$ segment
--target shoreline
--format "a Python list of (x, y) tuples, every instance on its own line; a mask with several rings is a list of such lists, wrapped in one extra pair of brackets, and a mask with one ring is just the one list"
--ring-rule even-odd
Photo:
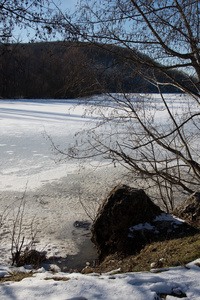
[[(74, 222), (79, 221), (83, 221), (92, 222), (89, 217), (93, 219), (100, 204), (114, 186), (120, 183), (120, 172), (111, 166), (98, 168), (94, 171), (85, 169), (82, 172), (70, 174), (55, 181), (49, 182), (34, 190), (27, 190), (26, 192), (16, 191), (0, 191), (1, 205), (0, 215), (4, 212), (5, 216), (2, 227), (0, 229), (1, 242), (0, 247), (1, 254), (0, 263), (9, 263), (11, 256), (10, 249), (13, 220), (16, 216), (16, 208), (19, 206), (24, 193), (25, 207), (23, 217), (21, 237), (25, 236), (26, 243), (30, 242), (31, 236), (31, 231), (37, 230), (34, 248), (39, 251), (45, 251), (48, 258), (53, 257), (59, 260), (69, 262), (71, 269), (74, 260), (85, 259), (82, 265), (84, 266), (90, 256), (92, 247), (90, 244), (89, 237), (85, 235), (85, 231), (74, 227)], [(33, 222), (33, 227), (28, 226)]]
[[(119, 184), (127, 184), (127, 178), (123, 176), (124, 169), (122, 167), (105, 166), (97, 168), (86, 168), (80, 169), (73, 173), (68, 174), (58, 180), (48, 181), (39, 188), (27, 190), (26, 192), (16, 191), (0, 191), (1, 207), (0, 214), (5, 213), (5, 219), (0, 230), (0, 236), (1, 240), (0, 249), (1, 252), (0, 263), (10, 263), (11, 253), (10, 254), (11, 237), (13, 225), (13, 221), (16, 216), (17, 209), (22, 199), (24, 193), (25, 209), (23, 215), (23, 224), (20, 238), (25, 237), (26, 243), (30, 242), (33, 232), (36, 232), (35, 242), (33, 246), (35, 250), (45, 252), (48, 259), (52, 258), (52, 261), (57, 261), (63, 270), (74, 269), (84, 267), (86, 262), (95, 260), (96, 255), (90, 240), (90, 232), (84, 229), (74, 227), (74, 222), (92, 222), (100, 205), (114, 187)], [(128, 182), (129, 186), (135, 182), (135, 186), (140, 181)]]

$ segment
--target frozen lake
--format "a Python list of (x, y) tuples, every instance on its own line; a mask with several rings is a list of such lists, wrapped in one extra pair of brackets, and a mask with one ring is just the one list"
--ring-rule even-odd
[[(50, 136), (54, 143), (63, 149), (67, 149), (70, 144), (74, 145), (74, 134), (96, 123), (89, 113), (82, 117), (85, 110), (85, 105), (75, 105), (79, 102), (76, 100), (0, 100), (0, 176), (0, 191), (24, 191), (27, 183), (27, 190), (33, 190), (46, 184), (57, 180), (77, 171), (77, 164), (74, 162), (59, 162), (59, 159), (52, 150), (52, 145), (47, 136)], [(184, 110), (188, 112), (188, 98), (181, 95), (165, 95), (166, 99), (172, 110), (178, 116), (184, 115)], [(157, 101), (158, 95), (154, 95), (154, 99), (156, 107), (156, 111), (154, 114), (154, 122), (158, 124), (162, 123), (162, 127), (169, 126), (166, 109)], [(147, 112), (151, 110), (152, 101), (145, 100), (145, 108)], [(102, 97), (98, 96), (93, 100), (98, 101)], [(190, 106), (189, 109), (193, 110), (197, 108)], [(106, 110), (112, 109), (112, 107), (107, 109)]]
[(57, 142), (61, 145), (65, 146), (72, 142), (74, 134), (83, 127), (87, 119), (81, 118), (83, 107), (80, 106), (72, 111), (72, 107), (73, 103), (68, 101), (44, 101), (31, 100), (29, 101), (23, 100), (6, 101), (0, 100), (0, 151), (1, 171), (0, 191), (10, 190), (19, 191), (24, 190), (27, 182), (28, 182), (27, 190), (31, 190), (49, 182), (57, 180), (65, 176), (69, 173), (74, 171), (74, 164), (57, 163), (55, 154), (52, 152), (50, 140), (45, 135), (50, 135), (53, 141)]
[[(28, 242), (30, 238), (30, 229), (28, 225), (34, 217), (37, 225), (37, 250), (45, 250), (49, 256), (65, 257), (71, 255), (77, 254), (85, 238), (89, 238), (88, 231), (77, 229), (73, 226), (74, 221), (90, 220), (88, 216), (94, 217), (98, 204), (106, 194), (112, 186), (114, 178), (112, 167), (104, 168), (94, 173), (92, 169), (80, 170), (78, 163), (66, 161), (59, 162), (59, 158), (52, 149), (52, 144), (47, 136), (49, 135), (56, 145), (66, 148), (73, 142), (74, 134), (93, 122), (90, 116), (83, 118), (81, 117), (85, 107), (81, 105), (76, 106), (76, 101), (55, 100), (0, 100), (0, 181), (1, 213), (5, 211), (6, 221), (1, 228), (1, 261), (9, 260), (13, 217), (17, 214), (13, 211), (19, 204), (25, 190), (26, 207), (23, 219), (24, 227), (24, 233)], [(83, 202), (87, 201), (89, 209), (86, 213), (80, 202), (80, 197)]]

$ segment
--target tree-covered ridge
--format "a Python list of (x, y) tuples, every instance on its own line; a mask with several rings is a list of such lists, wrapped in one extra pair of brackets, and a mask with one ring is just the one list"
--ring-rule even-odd
[[(147, 70), (147, 66), (143, 67), (138, 64), (132, 62), (129, 58), (130, 54), (128, 50), (124, 48), (110, 45), (100, 47), (100, 45), (94, 45), (86, 43), (58, 42), (39, 42), (41, 43), (13, 44), (1, 44), (0, 51), (0, 98), (69, 98), (82, 97), (98, 93), (105, 92), (157, 92), (156, 88), (142, 77), (142, 72)], [(176, 92), (177, 90), (169, 85), (164, 88), (164, 92)], [(187, 79), (177, 71), (173, 71), (181, 81)], [(160, 80), (164, 80), (163, 75), (160, 75)]]

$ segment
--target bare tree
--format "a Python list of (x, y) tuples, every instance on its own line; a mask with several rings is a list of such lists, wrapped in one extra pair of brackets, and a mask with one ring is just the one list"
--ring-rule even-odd
[[(19, 39), (15, 37), (17, 28), (24, 33), (24, 29), (32, 29), (32, 35), (35, 35), (35, 38), (40, 39), (47, 37), (55, 37), (58, 32), (64, 32), (69, 39), (74, 33), (69, 22), (65, 26), (63, 30), (62, 21), (63, 16), (65, 17), (65, 21), (67, 21), (69, 17), (68, 17), (67, 13), (60, 14), (58, 7), (54, 1), (50, 0), (0, 0), (0, 43), (11, 42)], [(30, 30), (28, 30), (27, 33), (28, 38), (31, 39)]]
[[(130, 76), (137, 74), (157, 89), (157, 95), (154, 99), (151, 95), (146, 95), (144, 87), (140, 87), (139, 91), (144, 91), (143, 95), (136, 94), (131, 96), (124, 93), (116, 95), (111, 95), (102, 103), (97, 102), (96, 111), (100, 119), (96, 126), (88, 131), (88, 143), (77, 142), (75, 146), (70, 148), (67, 155), (76, 158), (90, 158), (96, 156), (100, 156), (122, 164), (135, 176), (140, 176), (149, 188), (155, 187), (159, 191), (167, 210), (173, 209), (174, 203), (174, 192), (179, 191), (191, 193), (199, 189), (200, 179), (199, 149), (200, 125), (200, 92), (199, 88), (200, 76), (200, 3), (196, 0), (158, 0), (154, 1), (148, 0), (117, 0), (103, 1), (82, 0), (79, 5), (76, 24), (79, 24), (78, 34), (83, 39), (111, 53), (117, 57), (116, 65), (123, 64)], [(182, 93), (174, 99), (166, 96), (165, 91)], [(165, 121), (160, 123), (158, 119), (158, 112), (162, 112)], [(176, 108), (176, 103), (180, 106), (181, 110)], [(112, 62), (108, 68), (113, 68)], [(116, 68), (116, 73), (121, 71)], [(125, 50), (120, 51), (121, 47)]]
[[(36, 236), (38, 232), (35, 218), (33, 218), (29, 223), (25, 222), (25, 215), (26, 197), (25, 199), (26, 189), (18, 203), (14, 202), (13, 205), (14, 207), (12, 212), (13, 216), (11, 220), (11, 226), (10, 230), (11, 240), (11, 248), (12, 262), (13, 266), (14, 264), (18, 265), (22, 259), (22, 256), (26, 253), (31, 252), (34, 248), (35, 244)], [(24, 227), (28, 228), (29, 233), (28, 236), (25, 232), (25, 231)]]
[(99, 91), (99, 87), (96, 78), (97, 76), (94, 71), (91, 67), (91, 63), (88, 58), (84, 51), (84, 46), (82, 50), (80, 44), (72, 44), (65, 48), (65, 52), (62, 58), (56, 60), (57, 66), (59, 60), (61, 64), (59, 71), (62, 70), (63, 84), (60, 90), (57, 90), (56, 97), (66, 98), (70, 98), (83, 97)]

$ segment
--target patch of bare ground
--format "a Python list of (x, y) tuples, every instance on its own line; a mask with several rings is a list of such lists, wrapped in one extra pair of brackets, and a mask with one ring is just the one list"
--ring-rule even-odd
[(33, 273), (31, 272), (12, 272), (8, 275), (10, 276), (2, 277), (0, 277), (0, 282), (2, 282), (13, 281), (18, 282), (26, 278), (32, 277), (33, 275)]

